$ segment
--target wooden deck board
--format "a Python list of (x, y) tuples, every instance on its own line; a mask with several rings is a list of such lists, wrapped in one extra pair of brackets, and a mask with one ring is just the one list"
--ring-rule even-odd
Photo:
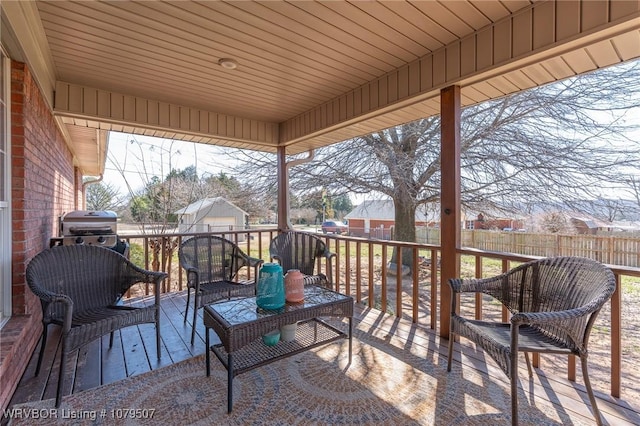
[(120, 331), (115, 332), (113, 346), (109, 348), (109, 335), (104, 336), (100, 339), (101, 345), (101, 358), (102, 372), (101, 379), (103, 384), (109, 383), (126, 378), (127, 376), (126, 372), (124, 355), (121, 342)]
[(173, 362), (179, 362), (199, 354), (204, 353), (205, 348), (204, 341), (200, 339), (196, 339), (192, 348), (190, 341), (191, 325), (190, 321), (184, 322), (184, 311), (186, 304), (184, 296), (180, 296), (175, 296), (168, 297), (163, 306), (161, 317), (161, 324), (165, 324), (167, 327), (162, 326), (164, 344), (169, 350), (170, 356)]
[[(127, 376), (132, 376), (146, 372), (151, 370), (149, 359), (151, 357), (157, 358), (155, 354), (155, 346), (149, 355), (147, 354), (146, 347), (144, 346), (140, 332), (142, 326), (136, 326), (134, 327), (130, 327), (120, 330), (125, 361)], [(147, 330), (154, 334), (153, 325), (150, 329), (142, 328), (143, 331)]]
[(35, 377), (35, 373), (41, 341), (37, 346), (32, 355), (29, 363), (23, 375), (21, 382), (14, 393), (13, 398), (20, 401), (28, 401), (45, 399), (43, 395), (49, 379), (49, 372), (52, 371), (52, 367), (49, 363), (53, 362), (54, 358), (52, 351), (55, 351), (59, 340), (60, 331), (58, 327), (51, 327), (50, 334), (47, 342), (45, 355), (44, 355), (40, 374)]
[(86, 345), (78, 351), (77, 366), (75, 369), (75, 376), (73, 392), (77, 392), (97, 387), (101, 385), (101, 369), (102, 369), (100, 357), (93, 354), (97, 353), (100, 354), (101, 350), (101, 340), (99, 339)]
[[(204, 353), (204, 327), (202, 321), (202, 308), (198, 313), (195, 345), (190, 344), (192, 315), (184, 322), (184, 310), (186, 306), (186, 291), (177, 293), (164, 294), (161, 299), (162, 357), (159, 362), (156, 357), (155, 330), (151, 323), (132, 327), (115, 332), (113, 347), (109, 348), (109, 334), (84, 347), (69, 356), (65, 385), (66, 393), (73, 384), (74, 393), (185, 360)], [(354, 322), (360, 329), (383, 341), (401, 342), (406, 348), (420, 354), (427, 360), (446, 368), (447, 354), (447, 341), (441, 342), (435, 332), (427, 327), (396, 318), (360, 304), (356, 304)], [(524, 390), (519, 397), (529, 399), (531, 394), (535, 395), (535, 400), (551, 401), (557, 411), (567, 413), (576, 421), (590, 423), (594, 421), (580, 372), (577, 373), (578, 382), (574, 383), (552, 374), (546, 375), (544, 368), (535, 370), (533, 379), (529, 379), (524, 359), (520, 364), (519, 376)], [(59, 328), (51, 326), (39, 377), (34, 376), (39, 350), (39, 344), (9, 405), (55, 397), (59, 360)], [(609, 424), (624, 425), (640, 424), (639, 398), (630, 398), (619, 400), (608, 395), (608, 389), (595, 389), (601, 411)], [(476, 349), (469, 341), (463, 339), (454, 346), (454, 362), (463, 364), (463, 368), (473, 369), (485, 375), (485, 381), (501, 381), (507, 384), (507, 378), (492, 360)], [(213, 341), (220, 340), (212, 333)]]

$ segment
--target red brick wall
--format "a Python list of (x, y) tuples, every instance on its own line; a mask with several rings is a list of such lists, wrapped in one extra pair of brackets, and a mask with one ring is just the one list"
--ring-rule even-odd
[(12, 317), (9, 322), (1, 331), (0, 402), (4, 410), (7, 406), (41, 333), (41, 310), (39, 301), (29, 290), (25, 281), (25, 270), (30, 259), (36, 254), (49, 246), (49, 239), (57, 234), (58, 217), (64, 213), (75, 209), (78, 205), (81, 177), (73, 165), (73, 156), (68, 148), (45, 100), (25, 64), (13, 62), (11, 72), (11, 131), (12, 215), (13, 238), (12, 251)]
[(26, 309), (24, 297), (19, 296), (21, 292), (19, 288), (25, 288), (24, 271), (29, 259), (49, 245), (49, 239), (57, 234), (58, 217), (64, 213), (75, 209), (75, 194), (76, 176), (71, 153), (62, 137), (48, 106), (24, 64), (14, 63), (12, 69), (12, 154), (13, 252), (13, 279), (14, 287), (13, 310), (14, 314), (29, 313)]
[(354, 236), (363, 237), (365, 236), (364, 229), (364, 220), (362, 219), (350, 219), (348, 220), (349, 230), (349, 235)]

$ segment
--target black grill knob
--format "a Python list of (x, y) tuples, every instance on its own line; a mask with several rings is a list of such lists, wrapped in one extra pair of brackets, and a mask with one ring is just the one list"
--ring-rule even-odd
[(75, 239), (75, 243), (78, 244), (83, 244), (83, 238), (79, 236)]
[(100, 244), (104, 244), (106, 240), (104, 236), (100, 236), (97, 240), (98, 243)]

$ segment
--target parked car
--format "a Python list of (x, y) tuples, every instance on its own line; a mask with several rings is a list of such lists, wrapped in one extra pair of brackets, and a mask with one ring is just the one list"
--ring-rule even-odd
[(348, 225), (340, 221), (336, 220), (327, 220), (322, 223), (321, 229), (324, 234), (331, 233), (341, 234), (344, 233), (348, 233)]

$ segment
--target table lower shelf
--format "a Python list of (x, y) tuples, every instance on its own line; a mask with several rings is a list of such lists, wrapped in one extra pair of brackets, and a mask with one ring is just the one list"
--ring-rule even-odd
[[(268, 346), (263, 343), (262, 339), (258, 339), (232, 353), (233, 365), (232, 375), (235, 376), (250, 370), (270, 363), (337, 340), (349, 338), (348, 334), (337, 328), (319, 319), (298, 322), (294, 341), (289, 342), (280, 340), (275, 346)], [(211, 349), (228, 371), (228, 354), (222, 344), (212, 345)]]

